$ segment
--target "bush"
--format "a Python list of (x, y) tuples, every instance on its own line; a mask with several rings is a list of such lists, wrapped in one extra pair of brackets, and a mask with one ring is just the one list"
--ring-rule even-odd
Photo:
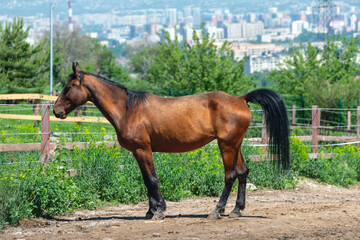
[[(291, 144), (291, 150), (292, 168), (298, 175), (316, 179), (324, 183), (338, 186), (347, 187), (360, 181), (360, 150), (354, 146), (347, 145), (338, 147), (325, 149), (325, 148), (319, 150), (319, 154), (320, 158), (316, 159), (311, 159), (307, 156), (311, 149), (306, 146), (298, 139), (292, 139)], [(322, 157), (322, 153), (333, 153), (334, 157), (329, 159)]]
[(52, 162), (48, 165), (42, 167), (40, 163), (28, 153), (27, 159), (13, 164), (9, 164), (1, 169), (0, 178), (0, 228), (8, 224), (16, 224), (20, 218), (25, 218), (49, 214), (59, 214), (70, 210), (74, 208), (73, 203), (76, 193), (76, 188), (71, 178), (66, 177), (65, 173), (56, 162)]

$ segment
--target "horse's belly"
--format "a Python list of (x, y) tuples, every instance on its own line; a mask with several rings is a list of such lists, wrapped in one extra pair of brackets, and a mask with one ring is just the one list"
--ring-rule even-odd
[(152, 144), (152, 151), (155, 152), (160, 152), (175, 153), (186, 152), (194, 150), (203, 146), (214, 140), (214, 137), (207, 137), (199, 139), (196, 141), (181, 141), (177, 140), (163, 141), (152, 141), (151, 146)]

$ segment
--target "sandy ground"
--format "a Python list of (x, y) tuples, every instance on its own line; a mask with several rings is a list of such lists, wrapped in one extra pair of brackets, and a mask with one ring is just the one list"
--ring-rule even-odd
[(164, 220), (151, 221), (143, 219), (147, 209), (147, 202), (131, 205), (107, 206), (93, 211), (83, 210), (63, 216), (55, 216), (51, 219), (40, 218), (29, 220), (22, 220), (18, 227), (9, 227), (4, 230), (0, 231), (0, 239), (101, 239), (105, 240), (116, 239), (221, 239), (354, 239), (360, 239), (360, 185), (348, 189), (322, 185), (310, 180), (305, 180), (300, 183), (297, 189), (289, 190), (258, 190), (247, 194), (247, 206), (241, 218), (229, 218), (227, 214), (234, 208), (236, 194), (230, 196), (225, 214), (220, 220), (206, 220), (207, 216), (214, 208), (219, 198), (208, 198), (188, 199), (178, 202), (167, 202), (168, 209)]

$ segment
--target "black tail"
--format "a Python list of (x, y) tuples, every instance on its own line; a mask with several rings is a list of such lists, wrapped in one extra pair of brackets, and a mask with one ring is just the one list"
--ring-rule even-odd
[(284, 169), (289, 169), (290, 165), (289, 148), (289, 125), (286, 107), (283, 100), (275, 91), (267, 89), (259, 89), (248, 93), (245, 97), (245, 101), (253, 103), (258, 104), (263, 108), (265, 119), (269, 140), (269, 147), (270, 153), (274, 155), (278, 160), (278, 164)]

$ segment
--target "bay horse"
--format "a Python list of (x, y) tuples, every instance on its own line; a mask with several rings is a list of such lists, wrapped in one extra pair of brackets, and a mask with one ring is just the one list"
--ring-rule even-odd
[(235, 208), (228, 216), (233, 217), (241, 216), (240, 211), (245, 208), (245, 199), (246, 183), (249, 170), (245, 164), (241, 151), (241, 145), (251, 120), (251, 114), (248, 103), (255, 103), (260, 105), (264, 112), (269, 139), (269, 151), (277, 158), (276, 164), (283, 169), (289, 169), (289, 126), (286, 108), (282, 98), (274, 91), (267, 89), (260, 89), (252, 91), (241, 97), (233, 96), (221, 91), (208, 92), (179, 97), (161, 97), (144, 91), (133, 91), (120, 84), (90, 73), (80, 71), (78, 63), (73, 63), (73, 71), (68, 77), (66, 85), (58, 97), (53, 107), (53, 112), (57, 118), (65, 119), (72, 110), (88, 101), (92, 102), (115, 128), (119, 144), (124, 148), (132, 152), (140, 168), (144, 182), (148, 192), (149, 206), (145, 219), (163, 219), (166, 208), (166, 204), (159, 188), (159, 184), (152, 157), (153, 152), (179, 153), (193, 150), (201, 147), (216, 139), (222, 157), (225, 173), (225, 185), (219, 201), (215, 209), (208, 217), (216, 219), (223, 213), (234, 182), (237, 178), (239, 182)]

